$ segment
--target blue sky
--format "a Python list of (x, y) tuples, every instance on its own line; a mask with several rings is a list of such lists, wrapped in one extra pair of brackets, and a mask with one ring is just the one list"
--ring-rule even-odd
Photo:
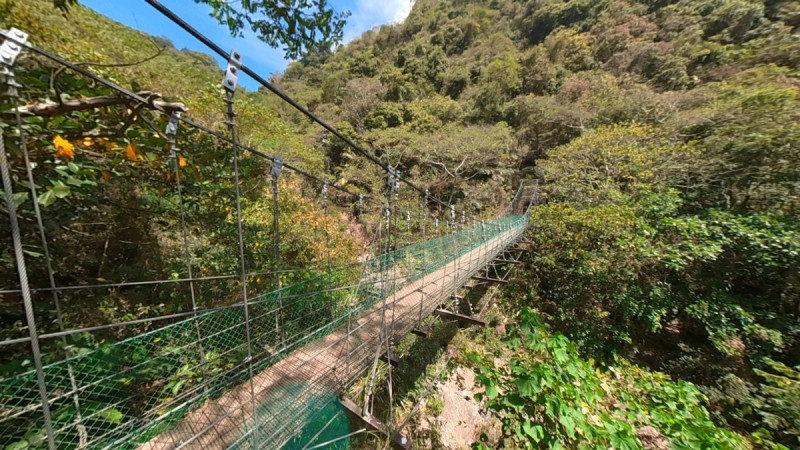
[[(227, 49), (236, 49), (242, 53), (244, 64), (253, 69), (266, 78), (272, 73), (285, 70), (288, 61), (283, 59), (283, 52), (280, 48), (274, 49), (260, 41), (251, 33), (246, 33), (244, 38), (232, 38), (226, 28), (220, 25), (208, 15), (211, 7), (188, 0), (160, 0), (163, 4), (221, 46)], [(179, 48), (188, 48), (209, 53), (208, 49), (171, 22), (142, 0), (81, 0), (82, 4), (123, 24), (146, 32), (153, 35), (168, 37)], [(344, 31), (345, 42), (357, 37), (366, 31), (378, 25), (399, 22), (405, 19), (412, 7), (412, 0), (330, 0), (330, 4), (336, 11), (349, 10), (351, 13)], [(240, 84), (251, 90), (255, 90), (258, 86), (256, 82), (245, 75), (240, 79)], [(221, 58), (217, 58), (221, 66), (224, 63)]]

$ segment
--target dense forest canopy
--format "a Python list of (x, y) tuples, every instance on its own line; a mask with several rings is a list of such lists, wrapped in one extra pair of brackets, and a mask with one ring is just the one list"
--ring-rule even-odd
[[(323, 34), (305, 34), (326, 45), (286, 44), (300, 58), (271, 80), (344, 134), (440, 198), (485, 219), (502, 211), (521, 179), (539, 179), (546, 203), (533, 209), (528, 237), (533, 247), (499, 304), (505, 332), (484, 331), (459, 362), (474, 369), (485, 389), (479, 398), (502, 419), (502, 437), (475, 446), (554, 448), (797, 448), (800, 444), (800, 76), (800, 2), (789, 0), (440, 0), (417, 0), (404, 23), (378, 27), (336, 50), (327, 42), (340, 36), (343, 17), (326, 9), (327, 2), (290, 2), (320, 8), (306, 25)], [(167, 118), (147, 111), (136, 117), (119, 108), (67, 114), (64, 119), (34, 118), (25, 123), (42, 197), (18, 196), (20, 215), (31, 218), (34, 200), (43, 206), (59, 284), (160, 279), (184, 272), (173, 173), (177, 164), (185, 177), (192, 264), (209, 276), (227, 274), (237, 265), (226, 145), (185, 129), (180, 145), (192, 148), (183, 159), (169, 159), (166, 140), (152, 128), (164, 126)], [(50, 0), (0, 1), (0, 25), (30, 30), (34, 42), (136, 90), (161, 91), (167, 100), (184, 102), (199, 124), (225, 130), (218, 69), (209, 55), (174, 48), (167, 39), (147, 37), (65, 0), (54, 3), (70, 12), (62, 16)], [(345, 145), (266, 92), (236, 92), (237, 125), (242, 141), (359, 192), (380, 195), (383, 176)], [(288, 177), (281, 183), (281, 227), (287, 268), (345, 264), (365, 255), (369, 234), (356, 224), (350, 199), (332, 197), (329, 212), (319, 200), (320, 186)], [(65, 296), (67, 328), (145, 318), (187, 309), (187, 293), (176, 290), (115, 289)], [(243, 161), (247, 262), (250, 267), (272, 267), (272, 209), (265, 162), (250, 158)], [(106, 95), (108, 91), (36, 57), (22, 58), (18, 77), (25, 88), (23, 102)], [(241, 11), (225, 2), (201, 1), (222, 7), (216, 12), (236, 33), (275, 3), (246, 1)], [(16, 295), (0, 295), (2, 339), (25, 335)], [(151, 329), (144, 325), (74, 339), (71, 352), (82, 352)], [(186, 375), (180, 384), (161, 387), (154, 381), (180, 370), (181, 364), (145, 374), (136, 389), (184, 390), (203, 380), (199, 374)], [(236, 283), (219, 282), (197, 296), (203, 307), (229, 304), (238, 300)], [(280, 277), (255, 276), (248, 282), (254, 293), (310, 276), (300, 272)], [(22, 347), (4, 350), (0, 374), (9, 377), (27, 365)], [(55, 305), (45, 298), (36, 305), (42, 331), (57, 331)], [(14, 261), (6, 251), (0, 259), (1, 280), (14, 280)], [(24, 229), (31, 258), (41, 257), (33, 224)], [(44, 348), (48, 362), (64, 357), (58, 343)], [(41, 428), (34, 420), (20, 425), (19, 440)], [(33, 283), (47, 283), (43, 266), (31, 272)], [(13, 163), (22, 168), (20, 149), (11, 141)], [(407, 197), (399, 207), (414, 210), (420, 203)], [(291, 39), (265, 30), (266, 41)], [(234, 363), (234, 356), (214, 362), (221, 368)]]
[[(535, 245), (508, 305), (533, 308), (558, 331), (570, 338), (584, 356), (597, 358), (604, 367), (623, 355), (636, 363), (700, 385), (718, 422), (743, 434), (760, 447), (800, 446), (800, 417), (795, 398), (800, 389), (798, 325), (800, 310), (800, 165), (800, 3), (793, 1), (638, 1), (630, 0), (446, 1), (418, 0), (404, 24), (378, 27), (335, 52), (315, 52), (292, 64), (277, 83), (410, 173), (428, 180), (437, 194), (480, 210), (500, 201), (511, 180), (534, 177), (543, 181), (548, 204), (534, 209), (529, 237)], [(346, 178), (356, 177), (357, 167), (344, 147), (326, 144), (332, 170)], [(525, 412), (497, 403), (496, 408), (515, 413), (520, 422), (507, 424), (511, 438), (535, 439), (518, 425), (540, 417), (534, 402)], [(580, 442), (561, 421), (545, 431), (568, 447)], [(582, 436), (591, 445), (607, 445), (609, 441)]]

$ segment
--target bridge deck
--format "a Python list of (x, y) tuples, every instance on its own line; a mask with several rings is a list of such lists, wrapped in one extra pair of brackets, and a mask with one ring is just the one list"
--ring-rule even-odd
[(252, 405), (250, 386), (245, 384), (228, 391), (218, 398), (210, 400), (196, 410), (188, 414), (170, 429), (139, 447), (144, 450), (184, 448), (211, 449), (235, 447), (248, 448), (254, 443), (259, 448), (280, 448), (302, 428), (303, 424), (296, 405), (309, 398), (340, 393), (371, 366), (377, 355), (381, 332), (385, 325), (393, 343), (411, 331), (420, 318), (429, 315), (461, 285), (493, 259), (522, 233), (521, 227), (503, 233), (404, 287), (327, 335), (288, 354), (284, 359), (253, 377), (257, 406)]

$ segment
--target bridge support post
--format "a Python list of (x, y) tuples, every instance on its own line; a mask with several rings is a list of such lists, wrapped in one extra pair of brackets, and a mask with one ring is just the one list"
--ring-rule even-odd
[(411, 333), (417, 336), (424, 338), (428, 338), (429, 334), (427, 330), (415, 328), (411, 330)]
[(464, 315), (453, 312), (443, 309), (436, 309), (433, 314), (440, 317), (449, 319), (453, 319), (458, 321), (463, 324), (470, 325), (486, 326), (488, 324), (484, 320), (474, 317)]
[[(369, 430), (389, 435), (391, 432), (387, 426), (371, 414), (361, 414), (360, 409), (353, 401), (347, 398), (341, 398), (340, 402), (347, 412), (349, 417), (357, 422), (365, 428)], [(410, 450), (412, 446), (411, 440), (405, 436), (401, 435), (398, 431), (391, 436), (391, 446), (396, 450)]]
[(493, 278), (482, 276), (474, 276), (471, 278), (480, 281), (491, 282), (503, 284), (507, 284), (510, 282), (507, 280), (497, 278)]

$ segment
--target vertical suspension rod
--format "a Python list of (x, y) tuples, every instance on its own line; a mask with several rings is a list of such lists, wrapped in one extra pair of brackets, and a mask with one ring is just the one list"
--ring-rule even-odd
[[(31, 351), (35, 368), (47, 438), (48, 447), (52, 450), (56, 448), (55, 438), (41, 353), (33, 306), (32, 296), (29, 283), (26, 262), (24, 256), (20, 227), (18, 222), (16, 205), (14, 201), (12, 181), (8, 156), (5, 149), (5, 131), (0, 129), (0, 177), (2, 181), (11, 231), (12, 243), (17, 268), (27, 325), (30, 338)], [(12, 70), (14, 61), (21, 50), (21, 46), (15, 42), (7, 40), (0, 47), (0, 54), (3, 63), (0, 67), (1, 74), (6, 76), (11, 75), (11, 82), (9, 87), (14, 95), (18, 86), (14, 79)], [(11, 29), (11, 33), (17, 41), (27, 42), (28, 34), (16, 29)], [(30, 200), (36, 202), (36, 197)]]
[[(227, 107), (227, 118), (226, 123), (230, 136), (232, 145), (237, 227), (239, 252), (244, 315), (247, 346), (247, 361), (249, 380), (250, 399), (252, 406), (252, 425), (255, 429), (255, 413), (256, 407), (252, 353), (252, 343), (250, 323), (247, 278), (242, 219), (241, 192), (239, 170), (239, 149), (235, 126), (234, 96), (238, 81), (238, 71), (241, 66), (241, 55), (236, 51), (232, 51), (229, 57), (229, 61), (223, 81), (223, 86), (226, 92), (225, 102)], [(255, 447), (256, 433), (251, 433)]]
[[(193, 313), (198, 310), (194, 280), (186, 221), (186, 217), (181, 179), (181, 164), (183, 160), (180, 149), (176, 146), (176, 136), (179, 126), (180, 112), (173, 112), (168, 123), (166, 130), (170, 147), (170, 155), (174, 162), (175, 166), (176, 188), (178, 199), (183, 245), (183, 252), (188, 275), (192, 308)], [(202, 341), (202, 336), (198, 320), (194, 320), (194, 326), (197, 337), (200, 356), (202, 363), (202, 368), (204, 379), (207, 379), (207, 360)], [(204, 389), (208, 393), (208, 386)], [(198, 317), (194, 314), (193, 318)]]

